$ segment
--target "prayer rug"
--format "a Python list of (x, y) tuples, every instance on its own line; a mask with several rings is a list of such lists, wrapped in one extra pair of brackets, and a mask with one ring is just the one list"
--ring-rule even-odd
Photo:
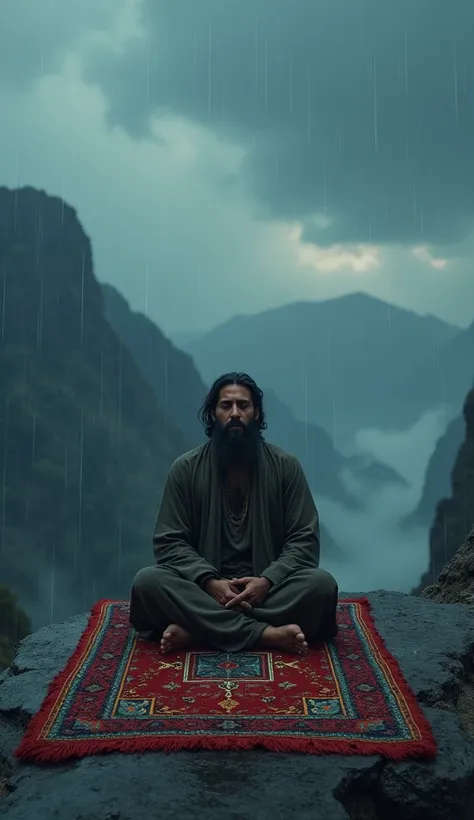
[(272, 751), (323, 754), (378, 754), (395, 760), (436, 757), (436, 746), (431, 729), (393, 656), (389, 653), (375, 627), (367, 598), (341, 600), (338, 607), (339, 636), (330, 642), (312, 647), (305, 659), (276, 651), (255, 650), (237, 653), (192, 649), (161, 655), (159, 644), (140, 639), (128, 623), (129, 602), (102, 600), (93, 606), (87, 627), (66, 667), (54, 680), (38, 713), (32, 719), (14, 756), (24, 760), (46, 762), (115, 751), (125, 753), (195, 749), (232, 750), (262, 747)]

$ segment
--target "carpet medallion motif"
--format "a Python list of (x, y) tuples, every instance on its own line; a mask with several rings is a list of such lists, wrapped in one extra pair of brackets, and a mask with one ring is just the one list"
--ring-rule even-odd
[(407, 685), (396, 662), (384, 646), (371, 617), (367, 599), (341, 599), (338, 608), (339, 635), (333, 641), (313, 647), (305, 659), (278, 652), (252, 651), (237, 653), (190, 649), (162, 656), (158, 644), (140, 640), (128, 622), (129, 602), (100, 600), (92, 609), (88, 627), (64, 670), (55, 679), (38, 713), (31, 721), (15, 756), (28, 760), (53, 761), (110, 751), (135, 752), (150, 750), (170, 751), (187, 748), (230, 749), (264, 747), (273, 751), (356, 754), (378, 754), (395, 759), (435, 756), (436, 748), (431, 729)]

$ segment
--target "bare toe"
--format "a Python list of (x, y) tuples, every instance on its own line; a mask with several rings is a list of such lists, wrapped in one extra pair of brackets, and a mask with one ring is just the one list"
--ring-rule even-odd
[(161, 642), (161, 648), (164, 653), (177, 650), (186, 647), (191, 641), (191, 635), (183, 628), (176, 624), (170, 624), (166, 629), (163, 634)]

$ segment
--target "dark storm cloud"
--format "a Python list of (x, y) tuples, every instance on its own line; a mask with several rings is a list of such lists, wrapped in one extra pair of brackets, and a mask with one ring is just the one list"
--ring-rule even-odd
[[(130, 41), (128, 50), (120, 56), (96, 54), (87, 76), (103, 85), (110, 105), (110, 117), (136, 136), (147, 130), (150, 114), (160, 112), (184, 115), (240, 140), (249, 147), (245, 168), (247, 180), (261, 204), (263, 216), (303, 219), (306, 237), (319, 242), (352, 241), (449, 243), (463, 237), (469, 229), (474, 207), (474, 2), (468, 0), (333, 0), (144, 0), (142, 11), (147, 38)], [(307, 217), (316, 211), (324, 211), (335, 223), (322, 233)]]

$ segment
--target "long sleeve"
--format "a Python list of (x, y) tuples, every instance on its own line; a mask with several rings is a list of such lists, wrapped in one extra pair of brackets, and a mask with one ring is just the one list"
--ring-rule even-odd
[(218, 571), (207, 561), (199, 555), (193, 544), (192, 533), (193, 529), (192, 524), (189, 499), (190, 493), (186, 493), (186, 481), (181, 467), (175, 463), (171, 468), (166, 481), (153, 535), (154, 554), (157, 566), (167, 566), (176, 571), (182, 578), (197, 583), (202, 584), (205, 579), (211, 577), (219, 577)]
[(301, 465), (296, 458), (290, 457), (285, 464), (283, 475), (283, 498), (285, 537), (283, 549), (278, 559), (274, 561), (260, 574), (276, 584), (297, 570), (305, 568), (315, 568), (319, 567), (320, 548), (319, 515)]

